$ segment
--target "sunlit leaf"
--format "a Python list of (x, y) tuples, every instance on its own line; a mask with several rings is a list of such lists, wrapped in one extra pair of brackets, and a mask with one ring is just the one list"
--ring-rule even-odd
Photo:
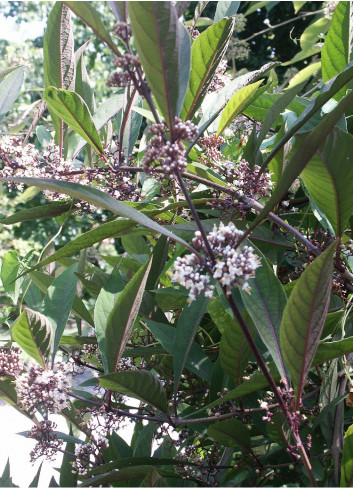
[[(351, 48), (351, 25), (352, 7), (350, 2), (338, 2), (333, 14), (330, 28), (326, 36), (321, 55), (322, 73), (322, 77), (324, 82), (329, 80), (341, 72), (350, 60)], [(335, 100), (339, 100), (346, 94), (346, 88), (344, 87), (334, 95)]]
[(50, 321), (45, 316), (40, 313), (27, 308), (25, 308), (22, 313), (13, 324), (11, 328), (11, 333), (14, 340), (28, 355), (34, 359), (44, 368), (46, 368), (51, 351), (53, 340), (52, 327)]
[(16, 100), (20, 92), (24, 77), (24, 71), (22, 67), (18, 67), (4, 78), (0, 82), (0, 120), (4, 117), (11, 108)]
[(341, 476), (340, 487), (352, 487), (353, 483), (353, 424), (347, 430), (344, 435), (343, 450), (341, 464)]
[(189, 84), (181, 114), (182, 120), (191, 119), (195, 114), (206, 94), (219, 63), (223, 56), (233, 29), (234, 19), (223, 19), (209, 27), (199, 35), (193, 43), (191, 49), (191, 71)]
[(48, 87), (44, 93), (44, 98), (51, 110), (70, 127), (92, 146), (98, 153), (103, 154), (104, 152), (103, 147), (98, 132), (88, 108), (85, 102), (79, 95), (74, 92), (63, 90), (53, 87)]
[[(185, 80), (181, 87), (179, 82), (181, 46), (179, 42), (180, 34), (178, 16), (174, 4), (167, 1), (149, 1), (145, 2), (129, 2), (129, 8), (130, 20), (136, 46), (150, 88), (164, 117), (167, 121), (168, 127), (172, 128), (174, 123), (174, 117), (178, 115), (178, 102), (180, 94), (180, 87), (184, 92), (185, 97), (186, 85)], [(182, 46), (185, 51), (183, 55), (187, 58), (190, 47), (190, 39), (187, 45), (185, 42)], [(184, 78), (188, 75), (184, 72)]]
[(240, 5), (240, 1), (219, 1), (221, 2), (217, 2), (217, 6), (214, 18), (214, 22), (216, 22), (224, 18), (225, 17), (229, 17), (234, 16), (237, 12)]

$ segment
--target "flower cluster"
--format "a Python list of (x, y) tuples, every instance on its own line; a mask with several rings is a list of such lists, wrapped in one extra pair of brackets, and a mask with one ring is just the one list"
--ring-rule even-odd
[(70, 406), (68, 395), (67, 391), (72, 387), (72, 380), (70, 375), (71, 369), (71, 364), (58, 363), (54, 370), (48, 369), (44, 370), (40, 365), (30, 363), (27, 367), (26, 371), (17, 377), (15, 381), (18, 398), (22, 407), (30, 413), (32, 413), (39, 409), (41, 410), (46, 409), (51, 413), (55, 414)]
[(118, 37), (125, 42), (128, 42), (132, 34), (131, 28), (129, 24), (124, 22), (119, 22), (113, 27), (112, 32)]
[(252, 169), (247, 161), (243, 160), (236, 164), (232, 161), (228, 160), (222, 164), (224, 173), (227, 179), (236, 189), (240, 194), (258, 198), (269, 197), (273, 184), (270, 173), (263, 173), (259, 176), (260, 167), (256, 164)]
[(100, 450), (108, 447), (107, 440), (103, 440), (100, 444), (89, 442), (85, 444), (77, 445), (75, 447), (75, 455), (76, 459), (72, 463), (72, 473), (82, 476), (86, 475), (91, 465), (95, 464), (95, 463), (99, 456)]
[(194, 41), (200, 34), (199, 30), (197, 29), (192, 26), (185, 26), (188, 31), (190, 35), (192, 40)]
[(114, 87), (120, 87), (128, 85), (131, 81), (131, 74), (140, 66), (140, 62), (138, 56), (129, 53), (125, 53), (122, 57), (116, 58), (113, 62), (116, 67), (122, 71), (114, 72), (107, 82), (107, 86)]
[(166, 134), (168, 130), (167, 126), (165, 122), (154, 124), (149, 128), (149, 132), (152, 136), (148, 142), (143, 160), (144, 168), (144, 173), (151, 173), (152, 165), (159, 165), (163, 168), (164, 175), (174, 179), (176, 171), (184, 171), (187, 165), (186, 159), (184, 154), (185, 152), (183, 141), (191, 141), (197, 136), (198, 130), (196, 126), (189, 121), (183, 122), (176, 117), (174, 123), (171, 136), (171, 140), (166, 140)]
[(208, 157), (215, 162), (219, 162), (222, 158), (222, 154), (220, 150), (220, 146), (225, 143), (225, 139), (221, 136), (217, 136), (214, 132), (214, 134), (199, 139), (199, 142), (203, 150)]
[[(237, 229), (232, 222), (227, 225), (220, 223), (219, 229), (215, 226), (212, 231), (207, 237), (216, 261), (213, 265), (210, 260), (202, 263), (196, 254), (192, 254), (177, 258), (174, 264), (173, 280), (178, 282), (189, 290), (189, 301), (195, 300), (196, 297), (202, 293), (207, 297), (212, 297), (214, 292), (214, 285), (210, 284), (211, 279), (209, 275), (203, 273), (208, 270), (214, 279), (218, 280), (221, 285), (232, 287), (241, 285), (242, 289), (250, 293), (251, 289), (248, 280), (255, 275), (255, 271), (260, 265), (260, 261), (257, 255), (253, 253), (253, 247), (246, 246), (238, 250), (238, 244), (243, 232)], [(193, 240), (193, 244), (196, 250), (206, 252), (206, 248), (202, 238), (201, 233), (197, 231)]]
[(19, 374), (22, 369), (22, 361), (20, 360), (20, 356), (21, 350), (16, 347), (7, 348), (9, 347), (5, 346), (0, 348), (0, 376), (6, 375), (15, 377)]
[(227, 60), (222, 60), (219, 64), (213, 77), (207, 91), (209, 93), (217, 91), (224, 87), (230, 80), (230, 76), (225, 73), (227, 68)]
[(34, 448), (30, 453), (30, 460), (33, 464), (40, 456), (46, 456), (47, 460), (53, 460), (56, 455), (58, 450), (62, 445), (63, 441), (59, 439), (57, 435), (54, 431), (57, 426), (54, 422), (48, 420), (44, 420), (37, 425), (32, 428), (29, 433), (29, 437), (38, 441)]

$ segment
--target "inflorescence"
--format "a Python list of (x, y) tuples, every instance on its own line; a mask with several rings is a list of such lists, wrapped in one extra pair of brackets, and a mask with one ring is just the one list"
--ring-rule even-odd
[[(193, 301), (196, 297), (202, 293), (207, 297), (213, 297), (214, 290), (215, 286), (211, 284), (211, 277), (204, 273), (208, 271), (211, 274), (212, 278), (218, 280), (221, 285), (231, 287), (240, 286), (250, 294), (251, 289), (248, 280), (255, 275), (255, 271), (261, 264), (258, 256), (253, 253), (253, 248), (249, 246), (244, 246), (238, 249), (238, 243), (244, 232), (237, 229), (232, 222), (226, 226), (221, 222), (218, 229), (216, 225), (207, 237), (216, 261), (215, 265), (208, 259), (202, 263), (196, 254), (190, 254), (183, 257), (178, 257), (174, 263), (174, 267), (173, 280), (178, 282), (189, 290), (189, 301)], [(206, 247), (200, 232), (197, 231), (193, 240), (193, 244), (196, 250), (206, 252)]]
[(68, 391), (72, 386), (72, 380), (70, 375), (71, 369), (71, 364), (58, 363), (54, 370), (50, 369), (43, 369), (40, 365), (31, 363), (27, 365), (27, 370), (17, 377), (15, 381), (18, 398), (21, 406), (31, 414), (39, 409), (43, 410), (47, 409), (51, 413), (56, 414), (60, 412), (64, 409), (70, 406)]
[(143, 159), (144, 169), (144, 173), (152, 173), (153, 166), (161, 166), (165, 176), (174, 179), (177, 171), (183, 172), (186, 168), (187, 164), (184, 145), (182, 141), (191, 141), (198, 135), (198, 130), (196, 126), (189, 121), (182, 122), (177, 116), (174, 123), (170, 140), (166, 140), (166, 136), (168, 128), (165, 122), (151, 125), (148, 131), (152, 136), (148, 142)]

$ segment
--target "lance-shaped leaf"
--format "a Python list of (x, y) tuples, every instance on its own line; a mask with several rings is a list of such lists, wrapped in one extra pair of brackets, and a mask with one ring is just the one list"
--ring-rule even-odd
[(206, 311), (209, 299), (203, 296), (201, 296), (194, 301), (189, 305), (185, 307), (179, 317), (176, 328), (173, 346), (173, 357), (174, 379), (174, 392), (177, 392), (180, 379), (183, 370), (198, 327), (202, 318)]
[[(92, 117), (92, 119), (98, 131), (103, 128), (106, 123), (116, 115), (123, 105), (124, 99), (124, 93), (117, 93), (101, 104), (95, 112)], [(75, 134), (77, 137), (77, 145), (73, 151), (69, 156), (70, 158), (75, 159), (78, 154), (81, 150), (87, 143), (85, 140), (80, 138)]]
[(341, 464), (341, 476), (340, 487), (352, 487), (353, 483), (353, 425), (351, 425), (345, 433), (344, 438), (343, 450)]
[(54, 330), (53, 358), (52, 359), (53, 361), (59, 345), (61, 337), (65, 329), (72, 307), (76, 291), (77, 278), (75, 274), (77, 270), (77, 264), (74, 264), (63, 272), (56, 278), (53, 281), (47, 291), (44, 301), (43, 313), (50, 321)]
[(11, 330), (13, 339), (29, 356), (35, 360), (45, 369), (51, 352), (53, 337), (51, 323), (45, 316), (28, 308), (25, 308), (22, 313), (13, 324)]
[(100, 190), (90, 187), (70, 182), (59, 181), (52, 179), (21, 178), (7, 177), (9, 178), (2, 177), (0, 181), (10, 181), (22, 183), (31, 186), (35, 186), (44, 189), (52, 190), (56, 192), (67, 194), (76, 199), (85, 201), (94, 205), (99, 208), (103, 208), (110, 211), (115, 214), (128, 218), (158, 233), (160, 233), (178, 242), (193, 252), (193, 248), (186, 242), (173, 233), (135, 209), (120, 202)]
[(229, 17), (234, 16), (237, 12), (240, 5), (240, 1), (219, 1), (221, 2), (217, 2), (217, 6), (214, 18), (215, 23), (216, 22), (224, 18), (225, 17)]
[(191, 47), (191, 71), (189, 84), (181, 114), (182, 120), (191, 119), (195, 114), (206, 94), (218, 65), (221, 61), (233, 30), (234, 19), (223, 19), (209, 27), (196, 38)]
[[(322, 49), (321, 56), (322, 78), (324, 82), (332, 78), (342, 71), (350, 60), (351, 47), (351, 25), (352, 7), (351, 2), (339, 2), (336, 7), (333, 14), (330, 28), (326, 36), (323, 48)], [(346, 91), (345, 87), (344, 87), (334, 95), (335, 100), (339, 100), (345, 95)]]
[[(75, 75), (74, 41), (71, 20), (71, 13), (68, 7), (61, 2), (56, 2), (53, 7), (50, 13), (44, 37), (43, 46), (43, 58), (44, 80), (45, 87), (54, 86), (61, 89), (74, 90)], [(50, 112), (56, 133), (55, 138), (57, 143), (62, 140), (63, 134), (63, 126), (58, 115), (49, 107)]]
[(30, 220), (37, 219), (59, 216), (64, 213), (68, 211), (72, 208), (72, 203), (68, 202), (60, 203), (62, 202), (54, 202), (49, 204), (30, 208), (22, 210), (5, 218), (0, 220), (0, 224), (9, 225)]
[[(280, 200), (300, 173), (311, 159), (315, 153), (325, 141), (327, 136), (333, 129), (335, 125), (341, 117), (349, 108), (353, 102), (353, 91), (345, 96), (331, 112), (316, 126), (314, 130), (309, 133), (294, 153), (286, 166), (278, 183), (275, 188), (271, 197), (264, 208), (250, 226), (244, 235), (245, 239), (253, 230), (266, 216)], [(272, 157), (275, 155), (272, 152)], [(282, 142), (284, 141), (282, 137)]]
[(353, 351), (353, 337), (349, 337), (344, 339), (336, 341), (329, 341), (321, 343), (319, 345), (314, 358), (313, 364), (317, 365), (341, 356), (346, 355)]
[(236, 92), (226, 105), (223, 111), (218, 127), (217, 132), (217, 136), (221, 134), (227, 126), (231, 123), (234, 118), (238, 115), (246, 108), (248, 104), (254, 100), (253, 97), (257, 89), (263, 80), (259, 81), (242, 88)]
[(83, 99), (77, 93), (59, 89), (52, 87), (48, 87), (44, 93), (44, 98), (51, 110), (70, 127), (91, 145), (98, 153), (102, 154), (104, 152), (97, 129), (87, 106)]
[(335, 128), (308, 164), (301, 175), (305, 185), (315, 203), (329, 220), (335, 232), (335, 234), (341, 236), (344, 231), (347, 222), (353, 211), (353, 136)]
[(104, 26), (99, 15), (92, 5), (92, 3), (87, 1), (68, 1), (63, 3), (67, 5), (84, 23), (88, 25), (99, 38), (108, 45), (117, 56), (121, 56), (121, 55), (117, 47), (113, 41), (109, 33)]
[(118, 269), (115, 267), (100, 292), (97, 299), (94, 312), (94, 319), (96, 335), (99, 348), (101, 353), (103, 366), (106, 373), (108, 372), (108, 364), (105, 349), (105, 334), (109, 316), (121, 292), (123, 291), (125, 284)]
[(1, 278), (2, 284), (6, 292), (11, 298), (16, 305), (19, 296), (24, 278), (21, 278), (21, 275), (25, 269), (24, 264), (28, 265), (31, 259), (32, 252), (28, 253), (25, 258), (21, 260), (19, 255), (17, 251), (11, 251), (4, 254), (1, 269)]
[(108, 368), (110, 372), (114, 372), (125, 348), (128, 339), (131, 333), (135, 320), (140, 308), (146, 283), (151, 265), (153, 259), (150, 259), (134, 276), (124, 289), (119, 295), (108, 317), (105, 332), (105, 351), (107, 358)]
[(209, 436), (222, 445), (226, 446), (239, 447), (243, 449), (248, 452), (251, 450), (250, 443), (250, 435), (249, 431), (244, 423), (236, 419), (231, 419), (229, 420), (221, 421), (214, 424), (208, 428), (207, 432)]
[(244, 305), (251, 317), (262, 340), (268, 349), (282, 377), (288, 380), (280, 346), (280, 328), (282, 317), (287, 301), (287, 297), (285, 292), (281, 283), (274, 273), (272, 268), (268, 263), (264, 255), (255, 247), (256, 254), (261, 257), (261, 266), (256, 269), (255, 277), (250, 280), (251, 291), (250, 294), (241, 289), (240, 290)]
[[(145, 72), (148, 84), (169, 127), (173, 127), (175, 117), (178, 109), (180, 64), (180, 36), (178, 16), (174, 4), (167, 1), (149, 1), (145, 2), (128, 2), (131, 26), (138, 54)], [(185, 82), (183, 82), (184, 95), (185, 97)], [(190, 40), (188, 46), (190, 52)]]
[(143, 116), (133, 110), (133, 106), (142, 107), (142, 98), (138, 94), (137, 90), (134, 90), (132, 94), (130, 95), (127, 89), (124, 97), (126, 100), (123, 107), (119, 110), (117, 118), (117, 126), (119, 130), (120, 147), (127, 158), (131, 154), (139, 134)]
[(335, 241), (327, 250), (314, 260), (303, 273), (294, 288), (285, 307), (280, 328), (280, 338), (283, 357), (290, 373), (296, 396), (296, 406), (298, 407), (307, 376), (312, 364), (321, 336), (329, 303), (331, 289), (333, 265), (333, 258), (337, 243)]
[[(86, 69), (86, 65), (84, 55), (85, 50), (90, 42), (93, 40), (93, 37), (90, 39), (76, 50), (75, 53), (76, 73), (74, 90), (83, 98), (92, 114), (96, 111), (96, 106), (94, 92), (91, 86), (89, 77)], [(56, 86), (53, 82), (51, 85)]]
[(137, 371), (133, 371), (117, 372), (105, 375), (99, 378), (99, 382), (102, 387), (139, 399), (144, 402), (153, 406), (163, 412), (167, 413), (167, 399), (162, 385), (158, 378), (149, 371), (143, 370), (139, 370)]
[[(224, 312), (221, 315), (222, 325), (224, 321), (224, 332), (223, 332), (220, 344), (220, 358), (222, 367), (228, 374), (236, 386), (241, 384), (245, 369), (251, 356), (252, 352), (239, 323), (224, 310), (223, 305), (222, 307)], [(245, 311), (242, 314), (244, 320), (248, 319), (246, 322), (248, 329), (251, 335), (254, 336), (255, 329), (254, 325)], [(218, 320), (216, 319), (216, 325)]]
[(2, 119), (12, 107), (18, 96), (23, 82), (24, 75), (24, 71), (22, 67), (18, 67), (4, 78), (0, 83), (0, 119)]
[(43, 54), (44, 60), (43, 64), (45, 88), (53, 86), (63, 89), (74, 90), (75, 76), (74, 39), (71, 24), (71, 13), (67, 6), (62, 2), (56, 2), (53, 7), (50, 13), (43, 42)]

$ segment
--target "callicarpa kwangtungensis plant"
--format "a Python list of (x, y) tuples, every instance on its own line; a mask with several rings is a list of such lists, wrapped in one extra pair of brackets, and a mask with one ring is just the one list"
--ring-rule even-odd
[[(1, 278), (4, 291), (0, 354), (0, 395), (33, 421), (33, 427), (24, 434), (35, 442), (29, 461), (63, 455), (59, 486), (155, 486), (352, 486), (352, 399), (351, 361), (353, 349), (351, 306), (353, 283), (352, 265), (353, 159), (352, 93), (353, 67), (350, 50), (351, 2), (317, 2), (309, 7), (299, 2), (277, 2), (269, 8), (257, 2), (133, 2), (111, 2), (111, 12), (93, 2), (58, 2), (52, 5), (44, 37), (43, 95), (22, 134), (11, 134), (5, 118), (0, 139), (0, 176), (6, 196), (18, 203), (25, 186), (36, 187), (32, 202), (1, 219), (2, 226), (15, 224), (30, 233), (30, 222), (53, 217), (55, 233), (46, 232), (42, 248), (34, 246), (27, 254), (8, 247), (2, 255)], [(297, 21), (299, 42), (292, 59), (281, 59), (273, 49), (263, 65), (252, 69), (259, 39), (270, 33), (272, 40), (286, 26)], [(104, 89), (110, 97), (96, 106), (99, 91), (91, 86), (85, 65), (92, 39), (77, 45), (74, 35), (78, 17), (95, 36), (94, 53), (108, 66)], [(17, 66), (0, 73), (0, 114), (10, 119), (22, 95), (23, 68)], [(276, 24), (270, 18), (284, 3), (296, 11)], [(58, 413), (68, 421), (70, 434), (59, 432), (52, 416)], [(254, 31), (255, 16), (262, 14), (266, 26)], [(131, 442), (126, 443), (124, 430), (133, 427)], [(1, 481), (10, 481), (8, 466)]]

